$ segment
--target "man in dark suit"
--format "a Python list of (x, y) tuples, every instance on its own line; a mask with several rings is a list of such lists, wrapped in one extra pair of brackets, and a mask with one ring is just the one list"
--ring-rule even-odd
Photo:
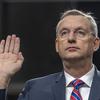
[[(64, 70), (61, 72), (50, 75), (43, 77), (27, 81), (25, 87), (20, 94), (18, 98), (18, 100), (100, 100), (100, 73), (95, 66), (92, 61), (93, 57), (93, 53), (98, 50), (100, 41), (98, 36), (98, 32), (97, 25), (93, 17), (88, 13), (84, 13), (78, 10), (72, 9), (74, 10), (69, 10), (64, 12), (60, 20), (57, 25), (56, 30), (56, 39), (55, 43), (56, 47), (56, 50), (60, 57), (62, 61)], [(0, 100), (5, 100), (6, 94), (6, 90), (10, 81), (12, 75), (13, 75), (20, 69), (24, 59), (21, 52), (19, 52), (20, 43), (20, 39), (14, 35), (10, 36), (8, 36), (6, 40), (2, 40), (0, 44)]]

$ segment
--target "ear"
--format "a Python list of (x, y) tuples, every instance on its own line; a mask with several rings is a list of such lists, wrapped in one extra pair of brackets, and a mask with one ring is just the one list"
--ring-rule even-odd
[(96, 39), (95, 37), (94, 44), (94, 51), (97, 51), (98, 50), (100, 45), (100, 40), (98, 36)]
[(58, 38), (56, 38), (55, 43), (56, 52), (58, 53)]

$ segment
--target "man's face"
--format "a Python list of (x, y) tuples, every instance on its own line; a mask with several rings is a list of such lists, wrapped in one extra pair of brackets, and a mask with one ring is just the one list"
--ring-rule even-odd
[(91, 32), (92, 32), (91, 29), (89, 20), (87, 19), (83, 16), (75, 16), (69, 15), (71, 16), (67, 16), (59, 22), (58, 29), (56, 41), (56, 50), (59, 54), (62, 60), (63, 59), (70, 60), (70, 59), (74, 60), (75, 59), (81, 59), (89, 57), (92, 57), (94, 51), (96, 51), (96, 50), (99, 46), (99, 39), (93, 36)]

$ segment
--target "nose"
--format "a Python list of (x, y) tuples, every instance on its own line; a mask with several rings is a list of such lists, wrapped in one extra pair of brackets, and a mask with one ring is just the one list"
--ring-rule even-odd
[(75, 43), (76, 41), (75, 33), (74, 32), (70, 32), (68, 38), (68, 42), (71, 43)]

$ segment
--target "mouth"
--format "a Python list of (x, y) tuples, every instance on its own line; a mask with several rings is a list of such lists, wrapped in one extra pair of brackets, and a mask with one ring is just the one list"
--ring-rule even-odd
[(71, 52), (79, 50), (80, 48), (73, 46), (69, 46), (71, 47), (66, 47), (68, 48), (64, 49)]

